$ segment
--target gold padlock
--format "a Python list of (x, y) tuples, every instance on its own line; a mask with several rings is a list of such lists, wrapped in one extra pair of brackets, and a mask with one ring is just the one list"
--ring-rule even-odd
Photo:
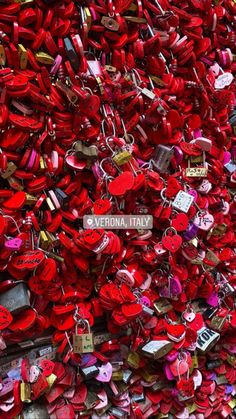
[(57, 376), (56, 375), (52, 373), (53, 374), (51, 374), (47, 377), (46, 378), (47, 382), (49, 386), (49, 391), (50, 389), (53, 385), (57, 379)]
[(188, 160), (188, 166), (185, 171), (186, 178), (187, 177), (197, 177), (195, 178), (202, 177), (206, 177), (208, 172), (208, 169), (205, 162), (205, 153), (204, 151), (202, 156), (203, 160), (203, 166), (200, 166), (190, 167), (190, 160)]
[(27, 51), (22, 44), (18, 44), (18, 50), (20, 61), (20, 68), (22, 69), (26, 69), (27, 67), (28, 59), (28, 55)]
[(203, 162), (203, 158), (202, 155), (198, 155), (200, 156), (191, 156), (190, 159), (191, 163), (195, 164), (197, 163), (201, 163)]
[(85, 20), (88, 26), (88, 29), (90, 29), (92, 22), (92, 18), (91, 13), (89, 7), (84, 7), (83, 11), (84, 9)]
[(12, 173), (13, 175), (17, 168), (17, 166), (12, 162), (8, 162), (6, 170), (1, 174), (1, 176), (3, 179), (7, 179), (12, 176)]
[(48, 54), (42, 51), (38, 51), (40, 52), (35, 53), (35, 57), (37, 61), (43, 64), (45, 64), (52, 65), (54, 62), (54, 58)]
[(38, 198), (30, 194), (26, 193), (26, 205), (35, 205), (36, 201), (37, 203)]
[(119, 166), (121, 166), (129, 162), (132, 156), (127, 150), (124, 150), (116, 154), (112, 157), (112, 160)]
[(213, 330), (215, 330), (219, 332), (221, 331), (226, 321), (226, 317), (214, 316), (211, 321), (210, 326)]
[(123, 380), (123, 371), (121, 370), (117, 370), (119, 371), (113, 371), (112, 374), (112, 380), (115, 381), (119, 381)]
[(21, 182), (16, 178), (12, 176), (11, 176), (7, 178), (7, 180), (12, 189), (19, 191), (23, 190), (24, 188)]
[(6, 63), (6, 56), (4, 47), (1, 43), (0, 46), (0, 65), (4, 66)]
[(21, 383), (20, 386), (20, 397), (22, 402), (29, 403), (31, 402), (31, 389), (30, 384), (26, 383)]
[(140, 359), (140, 355), (139, 357), (138, 353), (134, 352), (129, 352), (127, 359), (127, 364), (131, 367), (135, 369), (138, 369), (139, 367)]
[(234, 367), (236, 367), (236, 357), (235, 357), (232, 355), (228, 355), (227, 358), (227, 362)]
[(173, 307), (169, 301), (165, 298), (162, 298), (154, 302), (154, 309), (158, 317), (159, 314), (160, 315), (164, 314), (170, 311)]
[(48, 248), (49, 244), (49, 240), (45, 232), (46, 231), (41, 230), (39, 234), (40, 243), (40, 247), (45, 250)]
[[(83, 319), (78, 319), (76, 315), (75, 316), (76, 322), (75, 333), (73, 336), (73, 347), (74, 353), (90, 353), (94, 352), (93, 334), (91, 332), (90, 326), (88, 321)], [(87, 327), (88, 333), (85, 333), (78, 335), (78, 327), (79, 323), (83, 325), (85, 330)]]
[[(218, 265), (220, 262), (220, 260), (213, 251), (209, 250), (206, 253), (204, 260), (204, 266), (205, 264), (208, 268), (209, 266), (213, 269), (213, 267)], [(208, 266), (207, 261), (211, 262), (211, 264), (209, 265)]]

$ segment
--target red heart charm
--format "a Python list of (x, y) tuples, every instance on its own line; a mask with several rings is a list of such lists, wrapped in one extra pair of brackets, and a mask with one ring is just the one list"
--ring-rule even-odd
[(180, 145), (180, 147), (185, 154), (193, 156), (198, 156), (202, 154), (202, 151), (200, 147), (194, 144), (185, 142), (182, 142)]
[(174, 236), (166, 236), (162, 238), (162, 243), (164, 247), (168, 250), (173, 253), (177, 252), (179, 248), (180, 248), (182, 244), (182, 240), (181, 236), (177, 235), (172, 235)]
[(121, 196), (123, 195), (133, 187), (134, 183), (134, 176), (131, 172), (125, 171), (120, 175), (110, 182), (108, 186), (108, 190), (111, 195), (117, 196)]
[(56, 275), (57, 271), (57, 267), (56, 262), (55, 260), (51, 258), (46, 258), (37, 270), (36, 274), (37, 274), (40, 280), (45, 281), (52, 281), (53, 279)]
[(181, 379), (177, 382), (176, 386), (177, 388), (183, 396), (190, 397), (194, 394), (194, 382), (192, 378), (187, 378), (189, 379)]
[(98, 230), (92, 230), (88, 229), (88, 230), (82, 232), (80, 235), (83, 238), (84, 242), (88, 244), (89, 245), (94, 245), (98, 243), (102, 238), (104, 235), (104, 231)]
[(197, 248), (192, 244), (194, 243), (186, 242), (183, 245), (182, 253), (185, 258), (186, 256), (186, 259), (190, 260), (194, 259), (198, 256), (198, 252)]
[(24, 331), (30, 328), (34, 323), (36, 319), (36, 314), (34, 310), (30, 308), (28, 309), (27, 309), (18, 314), (17, 316), (10, 325), (9, 328), (10, 330), (15, 331)]
[(39, 278), (39, 277), (35, 275), (30, 278), (28, 282), (31, 292), (32, 290), (35, 294), (39, 295), (43, 295), (43, 294), (45, 291), (45, 286)]
[(3, 203), (3, 206), (8, 209), (11, 210), (15, 210), (15, 211), (22, 208), (24, 206), (26, 198), (26, 193), (22, 191), (18, 191), (20, 192), (17, 192), (10, 198)]
[(42, 251), (38, 250), (32, 250), (34, 251), (29, 251), (24, 253), (24, 254), (13, 257), (11, 262), (13, 267), (13, 268), (21, 270), (32, 270), (36, 268), (44, 259), (44, 254)]
[(181, 185), (176, 178), (172, 177), (170, 177), (167, 182), (167, 187), (165, 193), (165, 194), (167, 198), (171, 198), (175, 197), (178, 192), (182, 189)]
[(94, 202), (93, 210), (94, 208), (94, 214), (96, 215), (100, 215), (107, 214), (110, 210), (112, 206), (112, 204), (110, 200), (106, 199), (99, 199)]
[(189, 220), (186, 214), (182, 213), (178, 213), (174, 219), (173, 218), (170, 225), (178, 231), (184, 231), (186, 230), (188, 226)]
[(72, 404), (80, 405), (84, 405), (83, 404), (86, 399), (88, 390), (85, 384), (83, 383), (76, 387), (75, 395), (74, 393), (74, 395), (71, 400), (70, 400)]
[(194, 320), (190, 323), (189, 322), (189, 327), (197, 332), (199, 330), (204, 326), (203, 315), (202, 317), (201, 313), (196, 313)]
[(175, 338), (179, 338), (185, 334), (185, 329), (184, 325), (180, 324), (175, 324), (177, 325), (172, 324), (168, 324), (166, 328), (168, 335), (173, 336)]
[(12, 321), (13, 319), (13, 318), (10, 312), (5, 307), (0, 305), (0, 330), (2, 330), (8, 327)]
[(74, 155), (68, 155), (65, 159), (66, 162), (69, 167), (75, 170), (83, 170), (86, 166), (87, 163), (86, 160), (80, 160)]
[(55, 363), (54, 362), (50, 360), (44, 359), (45, 360), (41, 360), (39, 365), (40, 367), (41, 369), (42, 367), (43, 373), (46, 377), (50, 376), (53, 372), (55, 365)]
[(91, 117), (95, 115), (99, 109), (100, 105), (100, 100), (99, 96), (92, 94), (93, 95), (89, 95), (84, 99), (82, 99), (81, 108), (81, 112), (84, 112), (87, 117)]
[(121, 307), (123, 315), (127, 318), (135, 318), (142, 313), (143, 309), (142, 310), (142, 305), (138, 303), (134, 303), (128, 304), (130, 303), (126, 303), (121, 305), (123, 306)]

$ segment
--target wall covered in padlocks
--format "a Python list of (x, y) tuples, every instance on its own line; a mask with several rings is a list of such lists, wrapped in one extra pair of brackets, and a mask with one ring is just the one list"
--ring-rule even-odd
[(0, 419), (117, 419), (217, 419), (236, 418), (236, 260), (235, 256), (236, 174), (236, 103), (235, 99), (236, 47), (236, 0), (0, 0), (0, 335)]

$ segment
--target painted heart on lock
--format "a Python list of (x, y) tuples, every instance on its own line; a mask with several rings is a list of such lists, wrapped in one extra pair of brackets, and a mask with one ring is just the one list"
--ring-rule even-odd
[(159, 289), (159, 293), (161, 297), (170, 298), (172, 298), (178, 296), (182, 291), (182, 286), (180, 280), (177, 278), (179, 277), (174, 276), (169, 279), (169, 284), (165, 287)]
[(196, 226), (200, 229), (206, 231), (210, 230), (214, 223), (214, 219), (213, 215), (207, 212), (203, 212), (205, 213), (199, 214), (195, 217), (193, 221)]
[(171, 221), (171, 226), (177, 231), (184, 231), (186, 230), (188, 226), (189, 220), (186, 214), (182, 213), (178, 213)]
[(109, 193), (114, 196), (122, 196), (127, 192), (132, 189), (134, 182), (134, 176), (131, 172), (125, 171), (109, 183), (108, 188)]
[(66, 163), (71, 169), (76, 170), (82, 170), (86, 167), (87, 163), (87, 161), (85, 160), (80, 160), (74, 155), (68, 155), (65, 159)]
[(190, 321), (188, 326), (195, 331), (196, 331), (196, 332), (204, 327), (204, 323), (203, 316), (202, 317), (201, 313), (197, 313), (196, 312), (195, 317), (191, 322)]
[(95, 377), (97, 381), (104, 382), (109, 382), (111, 380), (112, 374), (112, 367), (111, 363), (108, 362), (108, 363), (101, 365), (103, 366), (98, 367), (99, 372), (97, 376)]
[(162, 243), (165, 248), (171, 252), (174, 253), (178, 251), (182, 244), (182, 237), (178, 235), (173, 235), (171, 236), (164, 236), (162, 239)]

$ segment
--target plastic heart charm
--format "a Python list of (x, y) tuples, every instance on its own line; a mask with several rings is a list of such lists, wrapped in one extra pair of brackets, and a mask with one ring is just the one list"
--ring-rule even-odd
[(177, 235), (174, 235), (170, 236), (164, 236), (162, 239), (162, 243), (164, 247), (168, 250), (173, 253), (177, 252), (179, 248), (180, 248), (182, 244), (182, 240), (181, 236)]
[(110, 182), (108, 186), (108, 190), (111, 195), (117, 196), (121, 196), (123, 195), (133, 187), (134, 183), (134, 176), (131, 172), (125, 171), (120, 175)]
[(111, 363), (107, 362), (109, 363), (104, 364), (100, 367), (98, 367), (99, 371), (99, 373), (96, 377), (96, 380), (102, 382), (109, 382), (111, 378), (112, 374), (112, 367)]

